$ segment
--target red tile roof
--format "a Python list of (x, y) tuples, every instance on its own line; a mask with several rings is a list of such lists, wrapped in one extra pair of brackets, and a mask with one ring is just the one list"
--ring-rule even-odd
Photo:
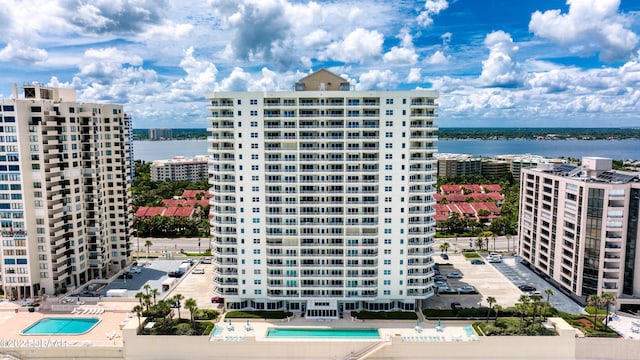
[(184, 190), (182, 196), (180, 196), (184, 199), (196, 199), (198, 195), (198, 194), (202, 194), (201, 199), (206, 199), (210, 198), (212, 194), (210, 194), (208, 190)]
[(502, 189), (500, 185), (498, 184), (483, 184), (485, 185), (481, 185), (483, 188), (485, 193), (486, 192), (502, 192)]
[(454, 193), (462, 191), (460, 185), (441, 185), (440, 187), (441, 193), (446, 193), (444, 194), (450, 193)]

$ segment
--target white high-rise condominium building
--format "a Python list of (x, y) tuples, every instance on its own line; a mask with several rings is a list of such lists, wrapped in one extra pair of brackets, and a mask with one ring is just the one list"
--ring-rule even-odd
[(157, 160), (153, 161), (150, 167), (150, 176), (153, 181), (163, 181), (167, 180), (176, 181), (180, 180), (195, 181), (205, 180), (208, 176), (208, 164), (209, 156), (202, 155), (193, 157), (176, 156), (172, 159), (168, 160)]
[(522, 169), (521, 182), (519, 231), (520, 237), (519, 255), (537, 272), (553, 281), (556, 285), (582, 303), (592, 294), (612, 293), (617, 299), (617, 306), (632, 310), (640, 310), (640, 249), (637, 244), (640, 233), (638, 221), (640, 213), (640, 174), (612, 171), (612, 159), (585, 157), (581, 166), (566, 164), (540, 164), (535, 168)]
[(13, 99), (0, 100), (0, 129), (0, 194), (1, 258), (2, 287), (6, 297), (23, 298), (56, 293), (79, 286), (92, 279), (103, 278), (124, 266), (130, 258), (128, 196), (132, 172), (130, 152), (131, 125), (121, 106), (77, 102), (75, 90), (43, 87), (36, 84), (28, 86), (14, 87)]
[(433, 193), (436, 179), (436, 91), (353, 91), (347, 81), (325, 70), (321, 70), (300, 80), (293, 91), (255, 92), (216, 92), (208, 95), (211, 126), (211, 218), (215, 265), (214, 288), (230, 309), (285, 309), (305, 312), (308, 317), (336, 317), (344, 311), (366, 309), (370, 310), (415, 309), (423, 299), (432, 296), (432, 239), (435, 230)]

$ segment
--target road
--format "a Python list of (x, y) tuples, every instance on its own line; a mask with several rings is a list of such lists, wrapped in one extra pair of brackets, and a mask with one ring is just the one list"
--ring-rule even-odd
[[(152, 244), (149, 248), (150, 253), (161, 253), (170, 251), (175, 252), (183, 250), (186, 252), (203, 252), (206, 250), (211, 248), (210, 239), (208, 238), (139, 238), (135, 237), (132, 242), (134, 252), (135, 251), (139, 251), (142, 257), (146, 253), (147, 249), (144, 245), (148, 239)], [(200, 241), (200, 246), (197, 245)]]
[[(439, 238), (435, 239), (434, 251), (440, 251), (439, 246), (446, 240), (450, 245), (448, 252), (455, 252), (455, 250), (461, 251), (461, 250), (470, 248), (477, 249), (476, 244), (477, 237), (460, 237), (456, 238)], [(494, 238), (489, 237), (488, 246), (489, 251), (508, 252), (517, 252), (517, 234), (508, 239), (506, 236), (501, 236)], [(486, 244), (482, 247), (486, 250)]]

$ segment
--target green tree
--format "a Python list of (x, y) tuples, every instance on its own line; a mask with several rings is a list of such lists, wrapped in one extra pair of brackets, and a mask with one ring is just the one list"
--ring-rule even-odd
[(194, 317), (198, 310), (196, 300), (192, 298), (189, 298), (185, 300), (185, 308), (189, 310), (192, 325), (195, 326)]
[(181, 302), (184, 298), (185, 297), (181, 294), (177, 293), (172, 298), (175, 303), (175, 305), (178, 310), (178, 316), (180, 320), (181, 318), (180, 310), (181, 306)]
[(450, 244), (446, 241), (445, 241), (440, 245), (440, 249), (442, 253), (446, 253), (448, 249), (450, 246)]
[[(550, 297), (554, 295), (553, 291), (550, 289), (546, 289), (545, 291), (547, 307), (546, 308), (547, 310), (551, 308), (550, 301)], [(547, 315), (545, 312), (545, 317), (547, 317)]]
[(144, 245), (147, 249), (147, 261), (150, 257), (150, 246), (154, 245), (153, 244), (150, 240), (146, 240)]
[(611, 305), (615, 304), (616, 300), (616, 297), (611, 293), (606, 292), (601, 295), (602, 306), (604, 306), (606, 312), (605, 325), (608, 329), (609, 315), (609, 310)]
[(161, 294), (157, 288), (153, 288), (150, 292), (153, 298), (154, 305), (156, 305), (157, 304), (156, 299), (157, 295)]
[(132, 310), (137, 316), (139, 324), (138, 329), (141, 327), (141, 318), (143, 310), (143, 307), (140, 305), (135, 305)]
[(587, 304), (595, 308), (593, 320), (593, 326), (596, 331), (597, 329), (597, 325), (596, 323), (597, 319), (598, 311), (602, 305), (602, 299), (599, 295), (595, 294), (594, 294), (587, 296)]
[(138, 292), (135, 295), (135, 299), (136, 297), (139, 301), (139, 304), (142, 305), (143, 299), (145, 294), (142, 292)]
[(491, 296), (490, 296), (486, 298), (487, 303), (489, 304), (489, 308), (488, 310), (486, 322), (488, 323), (488, 322), (493, 305), (494, 304), (497, 302), (495, 298)]

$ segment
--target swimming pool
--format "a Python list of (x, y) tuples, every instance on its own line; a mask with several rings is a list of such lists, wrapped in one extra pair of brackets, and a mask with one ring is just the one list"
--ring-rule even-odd
[(100, 322), (100, 318), (42, 318), (21, 332), (22, 335), (80, 335), (88, 332)]
[(378, 329), (344, 329), (334, 328), (330, 329), (324, 328), (270, 328), (267, 333), (267, 337), (274, 338), (348, 338), (371, 339), (376, 339), (380, 338)]

